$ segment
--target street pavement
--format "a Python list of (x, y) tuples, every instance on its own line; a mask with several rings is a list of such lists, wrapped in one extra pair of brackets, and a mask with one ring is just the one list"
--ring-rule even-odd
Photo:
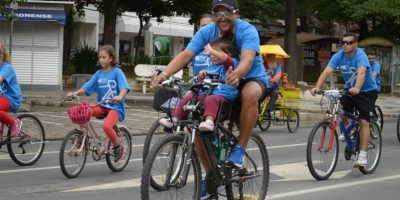
[[(24, 91), (24, 104), (21, 108), (21, 111), (30, 112), (36, 115), (42, 122), (45, 127), (46, 133), (46, 138), (49, 140), (60, 139), (69, 131), (77, 126), (71, 123), (66, 113), (67, 109), (73, 105), (73, 103), (64, 101), (66, 91), (55, 91), (51, 92), (47, 91)], [(139, 92), (133, 91), (126, 96), (126, 103), (127, 107), (126, 114), (126, 120), (122, 123), (125, 125), (131, 130), (132, 134), (146, 134), (153, 123), (164, 115), (152, 109), (153, 93), (143, 94)], [(323, 113), (320, 104), (321, 100), (321, 96), (311, 96), (308, 89), (301, 94), (301, 99), (298, 99), (296, 105), (300, 114), (300, 126), (310, 126), (323, 118)], [(385, 120), (390, 120), (398, 116), (400, 112), (400, 98), (395, 96), (381, 94), (376, 102), (383, 110)], [(95, 101), (95, 97), (83, 97), (88, 101), (93, 102)], [(101, 124), (101, 120), (92, 120), (96, 124)], [(282, 125), (282, 123), (277, 123)]]

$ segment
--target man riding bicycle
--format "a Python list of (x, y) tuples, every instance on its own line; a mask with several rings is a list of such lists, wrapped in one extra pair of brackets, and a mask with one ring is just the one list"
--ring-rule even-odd
[[(326, 78), (336, 69), (340, 70), (344, 78), (345, 83), (344, 87), (352, 95), (344, 95), (340, 100), (344, 110), (347, 112), (353, 112), (354, 107), (359, 111), (360, 135), (360, 152), (353, 167), (362, 167), (366, 166), (367, 162), (366, 154), (370, 137), (369, 125), (369, 121), (374, 111), (375, 102), (377, 97), (377, 90), (378, 88), (371, 69), (367, 56), (364, 51), (357, 47), (358, 38), (356, 34), (348, 32), (344, 35), (341, 42), (343, 46), (343, 49), (334, 54), (327, 66), (318, 79), (316, 86), (310, 90), (313, 97), (320, 89)], [(342, 120), (345, 126), (349, 125), (348, 119), (342, 115)], [(339, 139), (343, 140), (344, 136), (342, 134)]]

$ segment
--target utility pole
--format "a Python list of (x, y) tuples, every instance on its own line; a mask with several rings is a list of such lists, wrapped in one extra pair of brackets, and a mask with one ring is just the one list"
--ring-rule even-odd
[(18, 4), (17, 2), (14, 2), (10, 3), (11, 14), (10, 19), (10, 36), (9, 49), (9, 53), (11, 57), (12, 55), (12, 42), (13, 36), (14, 22), (15, 14), (14, 16), (14, 11), (18, 9)]

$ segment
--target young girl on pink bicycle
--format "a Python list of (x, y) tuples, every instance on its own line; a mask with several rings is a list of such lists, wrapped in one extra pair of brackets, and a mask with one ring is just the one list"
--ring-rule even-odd
[[(232, 58), (237, 56), (237, 51), (232, 40), (233, 37), (225, 36), (216, 40), (209, 44), (204, 49), (204, 53), (210, 56), (212, 61), (212, 65), (200, 71), (197, 77), (197, 81), (203, 81), (209, 73), (218, 74), (218, 79), (225, 79), (225, 75), (228, 70), (233, 70), (233, 67), (238, 65), (238, 61)], [(199, 100), (204, 103), (204, 115), (205, 121), (199, 124), (200, 131), (212, 131), (214, 128), (214, 124), (220, 103), (224, 101), (231, 101), (235, 100), (238, 94), (238, 89), (228, 84), (223, 84), (220, 86), (215, 88), (212, 95), (206, 96), (207, 91), (202, 91)], [(165, 127), (170, 128), (172, 127), (174, 122), (186, 118), (187, 113), (183, 110), (183, 106), (187, 104), (192, 99), (192, 95), (187, 95), (182, 100), (173, 114), (173, 121), (172, 123), (169, 118), (161, 118), (159, 122)]]
[(90, 80), (83, 85), (80, 89), (75, 92), (71, 92), (66, 95), (69, 97), (76, 96), (82, 94), (90, 95), (96, 92), (97, 94), (97, 101), (100, 102), (104, 99), (111, 99), (111, 102), (107, 101), (103, 101), (100, 105), (92, 108), (92, 116), (98, 118), (102, 118), (106, 117), (103, 124), (103, 130), (114, 146), (115, 162), (121, 159), (124, 150), (122, 145), (119, 144), (117, 134), (113, 128), (117, 123), (119, 121), (123, 121), (125, 116), (125, 108), (124, 97), (130, 90), (129, 86), (124, 73), (120, 68), (116, 66), (118, 62), (116, 59), (116, 54), (114, 48), (110, 45), (105, 45), (99, 49), (99, 63), (102, 69), (100, 69), (94, 74)]
[(2, 132), (5, 124), (11, 126), (11, 135), (12, 137), (16, 135), (20, 132), (22, 121), (16, 118), (6, 113), (9, 111), (17, 112), (21, 103), (22, 99), (22, 93), (19, 85), (17, 79), (15, 72), (10, 62), (10, 57), (4, 45), (0, 44), (0, 122), (2, 123), (0, 127), (0, 132)]

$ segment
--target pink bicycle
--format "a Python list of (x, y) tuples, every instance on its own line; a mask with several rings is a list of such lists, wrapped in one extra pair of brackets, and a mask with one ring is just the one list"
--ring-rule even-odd
[(13, 161), (19, 165), (22, 166), (32, 165), (38, 161), (42, 154), (45, 146), (45, 132), (42, 124), (39, 119), (35, 116), (31, 114), (22, 114), (16, 117), (22, 121), (21, 132), (14, 136), (11, 136), (11, 131), (9, 126), (0, 123), (0, 150), (3, 145), (7, 145), (7, 149), (10, 156)]
[[(115, 162), (114, 159), (114, 149), (112, 143), (106, 135), (100, 136), (96, 131), (91, 122), (91, 106), (86, 102), (81, 102), (77, 96), (76, 98), (80, 104), (78, 106), (74, 106), (68, 110), (68, 115), (73, 123), (78, 124), (79, 128), (70, 131), (65, 137), (61, 145), (59, 158), (61, 170), (66, 177), (71, 178), (77, 177), (83, 169), (86, 162), (87, 155), (89, 151), (92, 152), (92, 156), (95, 161), (98, 161), (105, 158), (108, 166), (113, 172), (122, 171), (128, 164), (131, 155), (132, 141), (131, 143), (132, 138), (127, 126), (119, 125), (113, 126), (119, 139), (120, 143), (124, 148), (123, 156), (119, 161)], [(103, 100), (95, 105), (94, 106), (100, 105), (103, 102), (108, 100)]]

